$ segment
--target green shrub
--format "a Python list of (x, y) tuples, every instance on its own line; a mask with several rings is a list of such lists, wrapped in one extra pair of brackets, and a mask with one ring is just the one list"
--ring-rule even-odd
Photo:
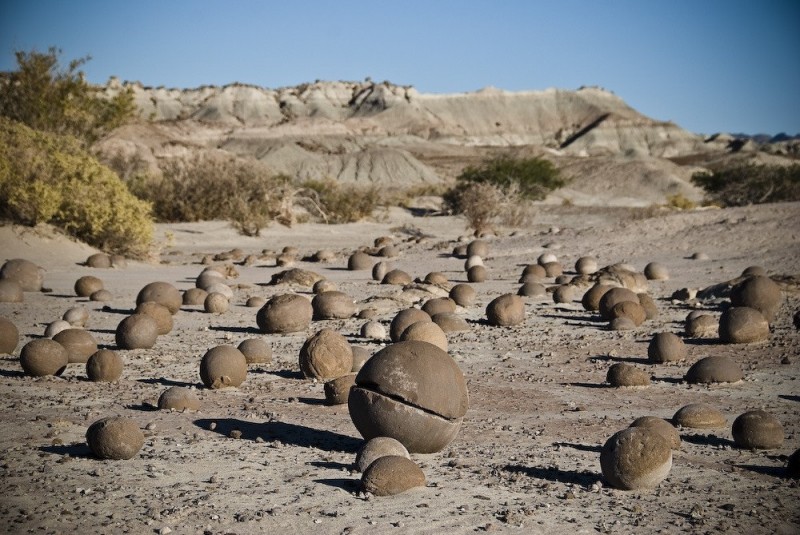
[(89, 244), (107, 251), (140, 258), (148, 253), (153, 231), (149, 205), (135, 198), (113, 171), (104, 166), (82, 148), (81, 143), (74, 138), (35, 131), (17, 122), (0, 117), (0, 217), (22, 224), (51, 223)]
[(692, 176), (692, 181), (703, 188), (706, 192), (711, 202), (725, 206), (737, 206), (773, 202), (800, 200), (800, 165), (796, 164), (788, 166), (746, 164), (713, 172), (696, 173)]
[(549, 192), (563, 186), (565, 182), (560, 176), (558, 169), (549, 161), (539, 158), (514, 158), (507, 155), (486, 160), (478, 167), (468, 166), (457, 178), (457, 182), (462, 184), (477, 183), (485, 183), (492, 184), (507, 192), (510, 188), (515, 187), (521, 199), (542, 200)]
[(331, 179), (306, 181), (301, 186), (315, 193), (316, 201), (325, 220), (330, 223), (344, 223), (358, 221), (371, 215), (381, 200), (377, 189), (373, 186), (361, 187), (354, 185), (343, 185)]

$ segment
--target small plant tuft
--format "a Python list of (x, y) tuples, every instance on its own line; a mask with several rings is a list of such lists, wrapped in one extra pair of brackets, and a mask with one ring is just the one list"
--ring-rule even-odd
[(789, 166), (747, 164), (712, 172), (703, 172), (694, 174), (691, 181), (705, 189), (711, 203), (727, 206), (738, 206), (763, 203), (800, 200), (800, 165), (796, 164)]

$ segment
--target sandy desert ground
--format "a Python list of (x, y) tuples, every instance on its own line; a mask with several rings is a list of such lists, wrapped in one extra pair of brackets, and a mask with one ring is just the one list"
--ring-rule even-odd
[[(224, 222), (160, 225), (161, 263), (131, 263), (124, 269), (94, 269), (79, 265), (95, 250), (46, 231), (0, 227), (1, 258), (27, 258), (46, 268), (45, 286), (53, 291), (26, 294), (24, 303), (0, 303), (0, 313), (18, 325), (22, 339), (14, 354), (0, 357), (0, 474), (0, 531), (11, 533), (307, 533), (340, 534), (381, 533), (797, 533), (800, 529), (800, 486), (783, 472), (787, 456), (800, 447), (800, 334), (790, 318), (800, 305), (800, 202), (729, 209), (676, 212), (645, 219), (631, 209), (543, 206), (527, 228), (503, 229), (490, 240), (489, 281), (473, 285), (479, 294), (474, 306), (457, 311), (470, 322), (470, 330), (449, 335), (450, 351), (467, 378), (471, 404), (458, 437), (441, 453), (412, 456), (426, 474), (427, 485), (393, 497), (376, 497), (359, 492), (360, 474), (350, 469), (361, 441), (345, 406), (326, 406), (322, 384), (305, 379), (298, 372), (298, 351), (308, 335), (330, 326), (373, 353), (386, 343), (358, 337), (362, 319), (315, 321), (307, 331), (290, 335), (261, 335), (255, 323), (256, 309), (243, 306), (248, 296), (295, 292), (310, 296), (310, 288), (267, 285), (279, 268), (269, 257), (251, 266), (238, 266), (233, 307), (223, 315), (205, 314), (200, 307), (185, 307), (174, 317), (175, 327), (149, 350), (119, 351), (126, 363), (122, 378), (116, 384), (88, 382), (84, 365), (71, 363), (62, 377), (24, 377), (18, 359), (19, 349), (72, 306), (83, 305), (92, 310), (88, 329), (101, 345), (115, 349), (115, 326), (134, 308), (137, 291), (150, 281), (168, 281), (181, 290), (192, 287), (203, 256), (240, 248), (252, 255), (293, 245), (306, 255), (327, 247), (339, 255), (333, 264), (296, 263), (327, 277), (386, 325), (397, 311), (434, 295), (424, 291), (377, 284), (367, 271), (345, 270), (347, 254), (383, 235), (393, 236), (402, 253), (391, 263), (418, 278), (432, 271), (443, 271), (452, 283), (465, 282), (464, 261), (449, 254), (465, 233), (463, 218), (414, 217), (395, 209), (374, 222), (334, 226), (310, 224), (268, 228), (260, 238), (240, 237)], [(578, 302), (557, 305), (549, 298), (527, 299), (525, 323), (506, 329), (484, 323), (486, 303), (500, 294), (518, 291), (520, 271), (545, 251), (556, 253), (569, 274), (578, 256), (596, 255), (601, 266), (624, 261), (640, 269), (653, 260), (668, 267), (671, 278), (648, 286), (661, 314), (633, 331), (612, 331)], [(748, 345), (724, 345), (715, 340), (686, 339), (690, 359), (674, 365), (649, 365), (646, 346), (656, 331), (682, 332), (689, 304), (669, 298), (678, 288), (701, 288), (734, 278), (750, 265), (763, 265), (771, 275), (795, 275), (784, 286), (784, 301), (768, 342)], [(670, 418), (683, 404), (706, 402), (725, 412), (727, 427), (703, 430), (681, 429), (682, 444), (668, 477), (652, 491), (620, 491), (603, 484), (598, 453), (606, 439), (644, 414)], [(206, 390), (198, 379), (199, 360), (208, 348), (261, 336), (273, 346), (274, 362), (250, 367), (246, 382), (238, 389)], [(127, 461), (100, 461), (91, 456), (83, 436), (93, 420), (121, 414), (138, 421), (147, 439), (138, 455)], [(744, 451), (733, 446), (730, 424), (742, 412), (761, 408), (780, 418), (786, 434), (783, 448), (766, 451)], [(709, 355), (729, 355), (745, 370), (745, 379), (737, 384), (690, 385), (682, 380), (691, 363)], [(161, 392), (171, 385), (196, 386), (203, 405), (199, 412), (164, 412), (153, 408)], [(605, 384), (606, 370), (616, 362), (630, 362), (652, 375), (650, 387), (613, 389)], [(74, 280), (87, 273), (101, 278), (114, 297), (106, 304), (75, 296)], [(719, 315), (719, 302), (697, 304)], [(693, 252), (706, 252), (708, 260), (690, 260)]]

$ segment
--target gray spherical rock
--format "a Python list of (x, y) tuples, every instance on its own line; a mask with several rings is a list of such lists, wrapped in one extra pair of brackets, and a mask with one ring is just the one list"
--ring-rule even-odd
[(454, 313), (442, 312), (432, 316), (432, 321), (438, 325), (444, 333), (458, 332), (470, 330), (470, 325), (464, 318)]
[(556, 262), (558, 261), (557, 256), (553, 253), (546, 252), (541, 254), (537, 259), (537, 263), (542, 266), (546, 264)]
[(271, 363), (273, 358), (273, 352), (269, 343), (261, 338), (250, 338), (242, 341), (237, 347), (237, 348), (245, 357), (247, 364), (262, 364)]
[(555, 278), (563, 274), (563, 266), (558, 262), (549, 262), (542, 265), (545, 270), (546, 277), (551, 278)]
[(144, 444), (144, 435), (136, 422), (128, 418), (117, 416), (100, 419), (93, 423), (86, 432), (86, 440), (93, 454), (100, 459), (121, 460), (127, 460), (135, 456)]
[(355, 461), (355, 466), (358, 471), (363, 473), (373, 462), (382, 457), (392, 455), (405, 457), (410, 459), (410, 455), (405, 447), (402, 443), (395, 439), (390, 437), (379, 436), (366, 441), (361, 447), (357, 453)]
[(224, 314), (229, 310), (230, 306), (229, 299), (223, 294), (212, 290), (206, 297), (203, 304), (205, 313), (218, 314)]
[(96, 253), (89, 256), (85, 261), (85, 265), (92, 268), (96, 268), (107, 269), (112, 267), (111, 257), (104, 253)]
[(266, 303), (267, 299), (261, 296), (252, 296), (247, 299), (245, 305), (249, 308), (259, 308), (263, 307)]
[(376, 321), (368, 321), (362, 325), (360, 332), (361, 336), (368, 339), (377, 340), (384, 340), (387, 335), (385, 327), (380, 323)]
[(382, 281), (388, 272), (392, 269), (389, 263), (384, 261), (380, 261), (372, 266), (372, 279), (378, 281)]
[(394, 258), (398, 256), (399, 252), (398, 248), (393, 245), (385, 245), (378, 250), (377, 255), (381, 257), (388, 258)]
[(6, 261), (0, 269), (0, 279), (13, 281), (17, 283), (24, 292), (36, 292), (41, 291), (43, 283), (43, 278), (42, 269), (34, 263), (24, 259), (11, 259)]
[(395, 315), (390, 325), (390, 339), (394, 342), (398, 342), (406, 328), (407, 328), (412, 324), (421, 321), (432, 321), (429, 315), (423, 311), (414, 307), (402, 310)]
[(743, 281), (732, 288), (730, 294), (731, 303), (736, 307), (748, 307), (759, 311), (769, 323), (773, 322), (780, 307), (782, 299), (782, 294), (780, 288), (773, 280), (766, 276), (753, 276), (747, 278)]
[(725, 356), (712, 356), (701, 359), (691, 366), (686, 373), (685, 378), (688, 383), (696, 384), (719, 383), (734, 383), (743, 379), (744, 375), (738, 364), (730, 358)]
[(582, 297), (581, 302), (585, 310), (590, 311), (599, 311), (600, 301), (605, 294), (605, 293), (612, 289), (612, 286), (597, 283), (584, 293)]
[(158, 335), (165, 335), (171, 332), (174, 324), (172, 315), (166, 307), (160, 304), (150, 301), (141, 303), (137, 306), (134, 312), (136, 314), (144, 314), (149, 316), (156, 321)]
[(245, 356), (235, 347), (228, 345), (221, 345), (209, 349), (201, 359), (199, 372), (201, 380), (206, 387), (212, 389), (219, 389), (229, 387), (238, 387), (245, 381), (247, 373), (247, 362)]
[(770, 332), (769, 328), (769, 324), (765, 317), (757, 310), (752, 308), (739, 306), (727, 309), (720, 318), (719, 323), (719, 336), (721, 341), (725, 343), (734, 344), (752, 343), (767, 340)]
[(317, 295), (327, 292), (339, 291), (337, 285), (332, 281), (325, 279), (321, 279), (314, 283), (312, 288), (312, 292)]
[(545, 286), (537, 282), (524, 282), (518, 290), (517, 295), (524, 297), (545, 297), (547, 294)]
[(674, 415), (672, 419), (674, 424), (682, 427), (703, 429), (714, 428), (720, 428), (727, 425), (727, 420), (721, 411), (707, 404), (701, 403), (693, 403), (680, 408)]
[(323, 380), (335, 379), (351, 372), (353, 364), (352, 348), (345, 338), (335, 330), (325, 328), (319, 331), (306, 340), (300, 351), (299, 358), (299, 367), (305, 377)]
[(21, 286), (17, 281), (6, 279), (0, 279), (0, 302), (11, 303), (19, 303), (24, 302), (24, 292)]
[(261, 331), (268, 334), (279, 334), (303, 331), (310, 326), (313, 314), (313, 308), (310, 301), (301, 295), (293, 294), (281, 294), (270, 298), (267, 302), (258, 312), (256, 317), (257, 323)]
[(651, 382), (650, 377), (648, 373), (632, 365), (625, 363), (615, 363), (608, 369), (606, 380), (612, 387), (634, 387), (649, 386)]
[(432, 284), (444, 287), (446, 287), (449, 285), (449, 281), (447, 277), (444, 273), (438, 272), (429, 272), (424, 278), (424, 282), (428, 284)]
[(468, 257), (473, 256), (478, 256), (482, 258), (486, 258), (489, 253), (489, 247), (488, 243), (484, 240), (479, 239), (475, 239), (470, 242), (467, 246), (466, 254)]
[(356, 386), (352, 387), (348, 403), (350, 415), (356, 428), (366, 440), (381, 436), (390, 436), (401, 442), (411, 453), (433, 453), (441, 450), (456, 437), (469, 404), (467, 389), (463, 374), (450, 355), (432, 344), (416, 341), (407, 341), (390, 345), (380, 351), (367, 361), (356, 377)]
[(167, 410), (182, 411), (187, 410), (196, 411), (200, 410), (201, 402), (194, 390), (184, 387), (176, 386), (172, 386), (163, 391), (159, 397), (157, 405), (160, 410)]
[(687, 359), (687, 349), (682, 339), (673, 333), (665, 332), (655, 334), (648, 346), (648, 360), (652, 363), (658, 363), (675, 362)]
[(144, 314), (134, 314), (125, 318), (118, 324), (115, 335), (115, 339), (117, 346), (121, 349), (129, 350), (138, 349), (148, 349), (154, 346), (158, 336), (158, 327), (157, 323), (151, 316)]
[(639, 303), (643, 309), (645, 313), (645, 320), (651, 320), (657, 318), (659, 314), (659, 311), (655, 302), (651, 296), (645, 293), (638, 293)]
[(559, 304), (570, 303), (574, 300), (576, 292), (575, 287), (570, 285), (564, 284), (565, 285), (558, 286), (553, 293), (553, 302)]
[(512, 326), (517, 325), (523, 322), (525, 318), (525, 312), (524, 301), (518, 295), (510, 294), (504, 294), (492, 300), (487, 306), (486, 313), (489, 324), (495, 326)]
[(325, 394), (326, 404), (331, 405), (340, 405), (348, 403), (349, 394), (351, 387), (355, 385), (355, 381), (356, 373), (349, 373), (339, 377), (325, 382), (323, 388)]
[(644, 269), (644, 273), (645, 277), (649, 280), (669, 280), (669, 273), (668, 269), (664, 266), (655, 262), (651, 262), (646, 265)]
[(377, 459), (364, 471), (362, 478), (362, 490), (378, 496), (389, 496), (399, 494), (416, 487), (424, 487), (426, 483), (425, 475), (419, 467), (411, 460), (403, 456), (388, 455)]
[(195, 287), (187, 290), (183, 293), (182, 300), (183, 305), (190, 306), (199, 306), (203, 305), (206, 298), (208, 294), (204, 289)]
[(628, 301), (622, 301), (615, 304), (610, 311), (611, 320), (623, 317), (630, 319), (638, 328), (646, 319), (646, 313), (644, 309), (638, 302)]
[(112, 300), (113, 296), (108, 290), (104, 289), (99, 290), (94, 292), (89, 296), (90, 301), (97, 302), (108, 302)]
[(66, 367), (69, 361), (69, 355), (67, 349), (62, 345), (50, 339), (43, 338), (30, 341), (22, 347), (20, 355), (20, 363), (23, 370), (26, 375), (38, 377), (40, 376), (53, 375), (57, 376), (62, 374)]
[(781, 423), (774, 415), (762, 410), (754, 410), (742, 414), (735, 419), (732, 426), (732, 434), (734, 442), (739, 448), (754, 449), (777, 449), (783, 445), (784, 433)]
[(180, 292), (172, 285), (166, 282), (157, 281), (148, 284), (141, 289), (136, 298), (136, 304), (138, 305), (144, 302), (151, 301), (158, 303), (166, 307), (173, 315), (178, 312), (182, 303), (182, 298)]
[(628, 301), (639, 304), (639, 299), (636, 293), (626, 288), (618, 287), (613, 287), (605, 292), (599, 300), (599, 307), (598, 309), (602, 318), (609, 321), (613, 319), (612, 310), (615, 305), (621, 302)]
[(16, 348), (19, 342), (19, 331), (12, 321), (4, 317), (0, 316), (0, 354), (11, 354)]
[(116, 353), (110, 350), (103, 349), (97, 351), (89, 357), (86, 363), (86, 371), (88, 379), (94, 382), (113, 382), (118, 380), (121, 376), (124, 365), (122, 358)]
[(44, 333), (44, 337), (51, 338), (60, 332), (67, 329), (72, 328), (72, 325), (68, 322), (64, 320), (55, 320), (47, 325)]
[(450, 289), (449, 296), (458, 306), (465, 307), (469, 307), (475, 302), (476, 294), (474, 288), (467, 284), (460, 283), (455, 285)]
[(348, 270), (354, 271), (367, 270), (372, 269), (374, 262), (372, 258), (367, 254), (361, 251), (357, 251), (351, 255), (348, 259)]
[(652, 416), (644, 416), (638, 418), (631, 423), (630, 427), (645, 427), (650, 428), (662, 435), (669, 445), (672, 450), (679, 450), (681, 446), (681, 440), (680, 435), (676, 427), (671, 423), (665, 419)]
[(381, 282), (382, 284), (395, 285), (404, 285), (411, 284), (413, 280), (411, 276), (406, 272), (402, 270), (398, 269), (394, 269), (387, 272), (383, 278)]
[(89, 311), (86, 307), (80, 306), (74, 307), (67, 310), (62, 317), (62, 319), (68, 322), (72, 327), (85, 327), (89, 319)]
[(76, 295), (80, 297), (88, 297), (95, 292), (104, 289), (103, 281), (97, 277), (86, 275), (88, 276), (83, 276), (76, 280), (74, 287)]
[(692, 338), (714, 338), (718, 336), (719, 328), (719, 322), (717, 318), (709, 314), (706, 313), (687, 319), (685, 325), (685, 329), (686, 335)]
[(208, 268), (199, 274), (195, 281), (196, 288), (202, 289), (208, 292), (209, 287), (215, 284), (221, 283), (223, 284), (226, 279), (224, 274), (217, 270), (212, 268)]
[(364, 347), (360, 346), (350, 346), (353, 354), (353, 361), (352, 372), (356, 372), (360, 371), (364, 364), (370, 359), (372, 355), (368, 349)]
[(86, 363), (90, 356), (98, 350), (96, 339), (88, 332), (82, 329), (72, 328), (60, 332), (53, 337), (53, 340), (61, 344), (67, 349), (69, 363)]
[(454, 300), (449, 297), (439, 297), (430, 299), (422, 306), (422, 310), (431, 316), (440, 313), (444, 313), (448, 312), (451, 313), (455, 312), (457, 306)]
[(626, 316), (620, 316), (620, 317), (613, 318), (609, 324), (609, 329), (613, 331), (626, 331), (633, 330), (637, 327), (633, 320)]
[(668, 475), (672, 465), (672, 455), (670, 446), (665, 438), (652, 428), (644, 427), (630, 427), (615, 434), (606, 442), (601, 451), (600, 460), (603, 476), (612, 486), (624, 490), (633, 490), (651, 488), (655, 487)]
[(356, 306), (352, 297), (340, 291), (327, 291), (316, 295), (312, 300), (313, 316), (313, 320), (342, 319), (352, 318), (357, 312)]
[(585, 256), (579, 258), (576, 262), (575, 269), (578, 274), (590, 274), (595, 273), (598, 269), (598, 265), (597, 260), (593, 257), (589, 256)]
[(408, 341), (413, 340), (427, 342), (432, 344), (438, 347), (444, 351), (448, 351), (448, 343), (447, 338), (444, 332), (437, 324), (432, 321), (419, 321), (408, 326), (403, 332), (399, 341)]
[(519, 283), (528, 282), (539, 282), (546, 278), (547, 274), (545, 268), (538, 264), (531, 264), (524, 267)]

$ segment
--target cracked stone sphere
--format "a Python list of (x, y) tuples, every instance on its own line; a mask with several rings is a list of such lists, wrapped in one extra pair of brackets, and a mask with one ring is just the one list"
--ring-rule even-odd
[(425, 475), (421, 469), (409, 458), (402, 456), (388, 455), (377, 459), (365, 470), (362, 476), (362, 487), (363, 491), (372, 493), (376, 496), (390, 496), (402, 493), (417, 487), (424, 487), (426, 483)]
[(166, 282), (157, 281), (148, 284), (143, 287), (138, 294), (136, 300), (136, 304), (138, 305), (144, 302), (151, 301), (158, 303), (166, 307), (173, 315), (178, 312), (182, 303), (182, 297), (179, 291), (173, 285)]
[(735, 443), (738, 447), (748, 449), (777, 449), (783, 445), (784, 437), (784, 430), (779, 420), (771, 414), (762, 410), (754, 410), (742, 414), (735, 419), (732, 425), (732, 435)]
[(128, 350), (139, 349), (148, 349), (154, 346), (158, 336), (158, 327), (157, 323), (151, 316), (144, 314), (134, 314), (125, 318), (118, 324), (115, 335), (115, 339), (119, 348)]
[(62, 345), (55, 341), (45, 338), (33, 340), (24, 345), (21, 350), (20, 357), (20, 363), (23, 370), (26, 375), (37, 377), (41, 376), (52, 375), (58, 376), (62, 374), (69, 362), (67, 349)]
[(144, 444), (144, 436), (139, 426), (134, 420), (119, 416), (114, 416), (101, 419), (93, 423), (86, 432), (86, 440), (93, 454), (100, 459), (121, 460), (127, 460), (135, 456)]
[(97, 351), (89, 357), (86, 363), (86, 372), (89, 379), (94, 382), (113, 382), (118, 380), (121, 376), (124, 365), (122, 358), (116, 352), (106, 349), (102, 349)]
[(668, 441), (657, 431), (648, 427), (630, 427), (615, 434), (606, 442), (601, 451), (600, 460), (603, 476), (612, 486), (624, 490), (633, 490), (651, 488), (655, 487), (669, 474), (672, 464), (672, 453)]
[(489, 324), (495, 326), (511, 326), (519, 324), (523, 322), (525, 318), (525, 309), (524, 302), (520, 296), (512, 294), (504, 294), (492, 300), (487, 306), (486, 313)]
[(247, 373), (247, 362), (245, 356), (235, 347), (228, 345), (221, 345), (209, 349), (202, 358), (200, 364), (200, 378), (206, 387), (212, 389), (219, 389), (229, 387), (238, 387), (245, 381)]
[(310, 301), (301, 295), (293, 294), (281, 294), (272, 297), (267, 302), (258, 312), (256, 318), (258, 326), (263, 333), (272, 334), (280, 334), (303, 331), (310, 326), (313, 314), (313, 308)]
[(299, 367), (305, 377), (323, 380), (334, 379), (342, 376), (352, 371), (353, 361), (352, 348), (343, 335), (331, 329), (326, 328), (319, 331), (306, 340), (299, 353)]
[(381, 350), (366, 362), (356, 377), (356, 384), (351, 390), (348, 402), (350, 415), (356, 428), (366, 440), (381, 436), (389, 436), (401, 442), (410, 453), (435, 453), (447, 446), (456, 437), (469, 404), (466, 382), (459, 367), (448, 353), (429, 343), (417, 341), (406, 341), (390, 345)]

